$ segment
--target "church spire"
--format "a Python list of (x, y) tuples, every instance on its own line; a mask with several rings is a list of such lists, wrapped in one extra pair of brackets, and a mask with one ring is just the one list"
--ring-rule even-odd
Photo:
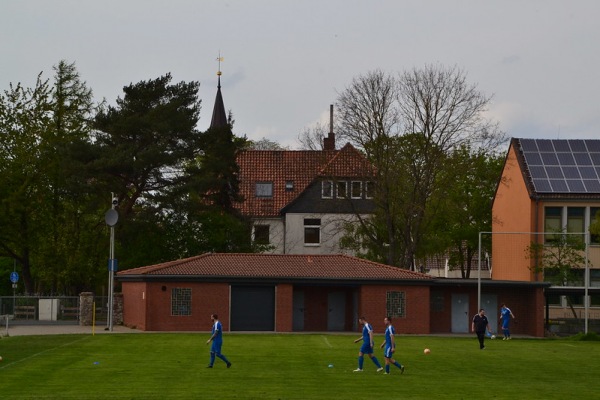
[(220, 80), (222, 73), (220, 68), (220, 64), (223, 59), (220, 55), (217, 59), (219, 63), (219, 69), (217, 73), (218, 79), (217, 92), (211, 121), (210, 128), (219, 128), (223, 127), (228, 126), (228, 122), (223, 100), (221, 92), (221, 84)]

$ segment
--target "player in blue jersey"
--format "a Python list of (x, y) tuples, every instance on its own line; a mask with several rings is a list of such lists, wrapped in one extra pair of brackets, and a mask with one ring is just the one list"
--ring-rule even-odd
[(215, 360), (215, 356), (219, 358), (225, 362), (228, 368), (230, 368), (232, 364), (228, 360), (221, 352), (222, 342), (223, 344), (222, 335), (222, 326), (219, 320), (217, 314), (212, 314), (211, 319), (213, 322), (212, 333), (211, 337), (207, 340), (206, 344), (210, 343), (212, 340), (212, 344), (210, 354), (210, 360), (208, 368), (212, 368)]
[(385, 338), (384, 342), (380, 346), (382, 349), (385, 345), (384, 353), (385, 361), (385, 374), (390, 374), (390, 364), (394, 365), (399, 368), (402, 374), (406, 368), (393, 358), (396, 347), (395, 336), (395, 330), (391, 322), (391, 317), (385, 317), (384, 322), (386, 326), (385, 333)]
[(373, 334), (373, 330), (371, 325), (367, 321), (365, 317), (359, 317), (359, 323), (363, 325), (362, 336), (354, 341), (355, 344), (362, 340), (363, 343), (359, 352), (358, 359), (358, 368), (353, 372), (363, 372), (364, 353), (368, 355), (377, 367), (377, 373), (383, 370), (377, 358), (373, 354), (374, 341)]
[(511, 310), (504, 304), (503, 303), (500, 312), (500, 317), (499, 317), (502, 323), (502, 328), (504, 336), (503, 340), (510, 340), (511, 338), (509, 327), (510, 318), (515, 318)]

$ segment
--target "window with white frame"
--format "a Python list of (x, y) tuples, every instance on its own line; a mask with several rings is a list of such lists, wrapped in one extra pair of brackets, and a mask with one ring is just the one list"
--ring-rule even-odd
[(304, 221), (304, 245), (315, 246), (320, 244), (321, 219), (317, 218), (305, 218)]
[(322, 181), (322, 198), (327, 199), (332, 199), (333, 197), (333, 182), (331, 181)]
[(366, 182), (365, 183), (365, 198), (368, 199), (372, 199), (373, 197), (373, 191), (374, 187), (373, 186), (373, 182), (369, 181), (368, 181)]
[(254, 242), (257, 244), (269, 244), (270, 242), (270, 226), (268, 225), (255, 225), (254, 228)]
[(343, 199), (348, 197), (348, 182), (346, 181), (340, 181), (336, 182), (336, 189), (337, 187), (336, 194), (337, 198)]
[(358, 199), (362, 198), (362, 189), (363, 183), (360, 181), (352, 181), (351, 184), (351, 198), (354, 199)]
[[(567, 207), (567, 233), (581, 233), (585, 232), (585, 207)], [(580, 240), (584, 241), (584, 235), (583, 233)]]

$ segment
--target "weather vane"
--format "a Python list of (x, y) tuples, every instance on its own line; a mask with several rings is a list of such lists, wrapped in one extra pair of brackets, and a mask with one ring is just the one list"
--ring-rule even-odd
[(224, 57), (221, 57), (220, 51), (219, 50), (219, 55), (217, 59), (216, 59), (218, 62), (218, 70), (217, 75), (220, 76), (222, 75), (220, 66), (222, 61), (224, 61)]

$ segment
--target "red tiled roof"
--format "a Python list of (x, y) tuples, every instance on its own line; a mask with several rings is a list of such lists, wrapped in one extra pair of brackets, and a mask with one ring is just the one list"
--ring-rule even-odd
[(362, 280), (430, 280), (432, 276), (344, 255), (294, 255), (260, 254), (220, 253), (209, 253), (193, 257), (142, 267), (117, 272), (117, 277), (146, 276), (186, 276), (222, 278), (317, 279)]
[[(347, 144), (342, 149), (333, 151), (249, 150), (240, 152), (237, 157), (239, 168), (240, 192), (246, 200), (238, 206), (242, 214), (255, 217), (272, 217), (279, 216), (281, 210), (296, 198), (316, 179), (320, 177), (361, 178), (372, 176), (373, 169), (363, 155), (351, 145)], [(255, 192), (255, 186), (257, 182), (273, 182), (273, 198), (257, 198)], [(294, 189), (290, 191), (285, 190), (286, 181), (293, 181)]]

